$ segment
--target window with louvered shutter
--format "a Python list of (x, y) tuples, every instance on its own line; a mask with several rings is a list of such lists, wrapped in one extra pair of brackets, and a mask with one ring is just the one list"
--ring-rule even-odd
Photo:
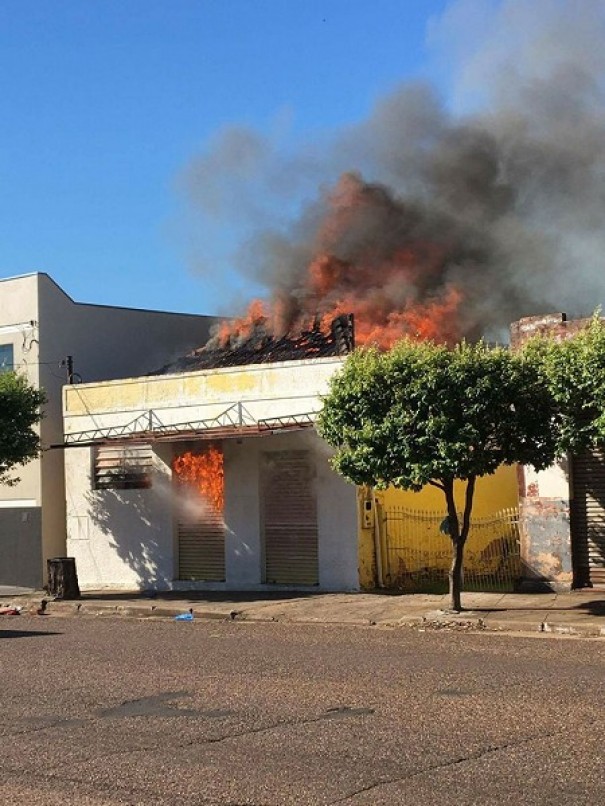
[(152, 487), (152, 475), (153, 453), (150, 444), (136, 444), (134, 445), (106, 445), (96, 448), (94, 460), (94, 489), (140, 489)]

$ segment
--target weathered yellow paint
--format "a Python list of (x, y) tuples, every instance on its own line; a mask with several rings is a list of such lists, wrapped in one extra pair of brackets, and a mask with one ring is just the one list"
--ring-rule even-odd
[[(473, 508), (473, 517), (484, 517), (499, 511), (505, 508), (516, 507), (518, 503), (518, 487), (516, 466), (503, 465), (492, 475), (479, 478), (476, 485)], [(427, 484), (420, 492), (402, 490), (391, 487), (384, 491), (378, 491), (377, 496), (385, 508), (392, 507), (430, 511), (443, 510), (445, 518), (446, 510), (445, 500), (442, 490)], [(457, 481), (455, 485), (455, 495), (459, 510), (463, 509), (466, 483)]]
[(372, 490), (368, 488), (358, 488), (357, 492), (358, 522), (360, 526), (359, 530), (358, 545), (358, 560), (359, 584), (362, 589), (373, 589), (376, 585), (376, 559), (374, 531), (373, 527), (364, 528), (364, 514), (363, 510), (365, 501), (369, 500), (373, 502)]
[[(380, 533), (383, 549), (383, 571), (385, 575), (396, 575), (394, 569), (403, 564), (410, 573), (422, 567), (447, 569), (450, 561), (450, 541), (430, 523), (414, 531), (414, 538), (406, 536), (404, 543), (398, 543), (402, 548), (402, 556), (386, 551), (386, 538), (382, 514), (392, 508), (412, 510), (423, 512), (442, 512), (445, 519), (446, 507), (443, 492), (429, 484), (418, 493), (392, 488), (376, 492), (379, 523), (383, 528)], [(477, 480), (473, 510), (473, 518), (486, 518), (504, 509), (515, 508), (518, 504), (518, 487), (516, 466), (501, 466), (494, 474)], [(373, 529), (364, 528), (362, 507), (360, 502), (359, 512), (359, 552), (360, 586), (366, 589), (375, 587), (377, 582), (376, 573), (375, 541)], [(496, 560), (485, 550), (499, 538), (499, 525), (494, 525), (493, 529), (484, 528), (477, 532), (467, 546), (467, 567), (475, 567), (476, 572), (488, 570), (487, 565)], [(459, 509), (463, 507), (464, 502), (465, 482), (456, 482), (455, 493)], [(373, 565), (367, 561), (371, 551)], [(418, 551), (418, 543), (423, 544), (423, 549)], [(426, 530), (426, 536), (421, 535), (422, 528)], [(363, 495), (360, 491), (360, 501)]]
[(76, 386), (65, 388), (65, 410), (67, 415), (78, 415), (123, 409), (140, 409), (145, 408), (146, 398), (146, 382), (134, 382), (130, 381), (119, 384), (111, 383), (80, 388)]
[(206, 394), (239, 394), (254, 391), (259, 388), (259, 380), (266, 380), (256, 374), (241, 371), (237, 373), (220, 373), (206, 376)]
[(252, 371), (238, 368), (235, 372), (223, 371), (204, 373), (185, 373), (173, 376), (141, 378), (65, 388), (65, 410), (67, 415), (133, 410), (157, 407), (165, 403), (171, 408), (177, 401), (182, 404), (188, 403), (222, 401), (229, 402), (257, 394), (268, 397), (276, 386), (283, 382), (278, 373), (262, 372), (256, 368)]

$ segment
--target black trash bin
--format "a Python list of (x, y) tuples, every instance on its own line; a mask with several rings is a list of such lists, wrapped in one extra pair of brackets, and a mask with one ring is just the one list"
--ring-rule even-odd
[(71, 557), (64, 557), (60, 558), (52, 558), (47, 560), (48, 582), (48, 594), (58, 599), (76, 599), (80, 598), (80, 591), (77, 576), (75, 558)]

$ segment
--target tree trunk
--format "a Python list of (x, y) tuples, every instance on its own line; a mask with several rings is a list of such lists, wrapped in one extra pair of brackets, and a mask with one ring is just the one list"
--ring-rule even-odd
[(76, 571), (75, 558), (55, 558), (47, 560), (48, 582), (48, 593), (58, 599), (76, 599), (80, 598), (80, 593), (77, 575)]
[(450, 609), (456, 612), (462, 611), (461, 600), (461, 595), (463, 575), (463, 562), (464, 548), (470, 528), (470, 517), (472, 509), (476, 478), (473, 476), (468, 479), (467, 483), (462, 524), (461, 529), (454, 496), (454, 479), (442, 479), (442, 487), (447, 501), (449, 531), (452, 542), (452, 561), (448, 575), (449, 583)]
[(464, 544), (459, 538), (456, 542), (452, 542), (452, 561), (449, 573), (449, 585), (450, 607), (453, 611), (459, 612), (462, 610), (461, 601), (461, 596), (463, 572), (463, 560)]

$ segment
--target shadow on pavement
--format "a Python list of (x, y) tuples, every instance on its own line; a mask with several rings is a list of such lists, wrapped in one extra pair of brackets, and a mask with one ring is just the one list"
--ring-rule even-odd
[(492, 607), (486, 606), (475, 606), (463, 607), (463, 610), (471, 611), (476, 613), (487, 612), (491, 613), (504, 612), (512, 612), (516, 610), (530, 610), (536, 612), (569, 611), (567, 612), (584, 611), (589, 615), (598, 616), (605, 616), (605, 599), (597, 599), (585, 601), (573, 602), (573, 594), (564, 594), (565, 598), (561, 597), (555, 601), (551, 601), (544, 607), (539, 601), (540, 593), (523, 594), (529, 600), (531, 596), (531, 603), (506, 605), (506, 601)]
[(60, 632), (28, 630), (8, 630), (0, 629), (0, 639), (21, 638), (62, 635)]
[(300, 599), (313, 597), (326, 596), (326, 591), (285, 591), (171, 591), (113, 592), (83, 592), (78, 602), (95, 601), (129, 601), (136, 600), (185, 601), (193, 603), (200, 601), (207, 602), (234, 602), (232, 603), (255, 601), (279, 601), (291, 599)]
[(577, 605), (575, 605), (573, 609), (578, 609), (587, 611), (590, 615), (601, 616), (605, 616), (605, 600), (592, 600), (583, 602)]

